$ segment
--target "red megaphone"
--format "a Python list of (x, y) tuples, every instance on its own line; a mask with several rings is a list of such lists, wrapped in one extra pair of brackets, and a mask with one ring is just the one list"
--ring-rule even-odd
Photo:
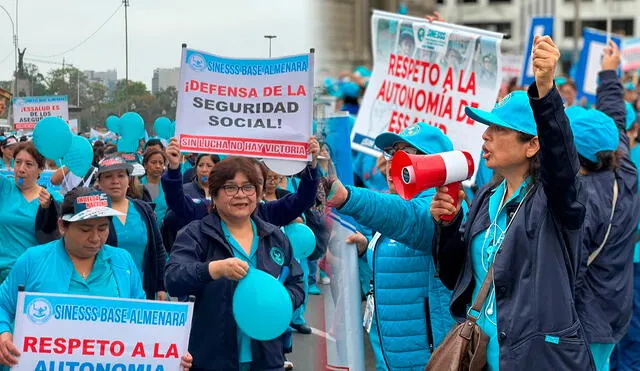
[[(457, 204), (459, 191), (461, 190), (461, 182), (468, 179), (473, 175), (475, 167), (473, 159), (470, 153), (463, 151), (453, 151), (430, 155), (411, 155), (399, 150), (393, 157), (391, 163), (391, 176), (397, 193), (401, 198), (408, 200), (424, 190), (434, 187), (447, 186), (449, 195), (454, 199), (454, 203)], [(451, 221), (453, 215), (440, 218), (446, 221)]]

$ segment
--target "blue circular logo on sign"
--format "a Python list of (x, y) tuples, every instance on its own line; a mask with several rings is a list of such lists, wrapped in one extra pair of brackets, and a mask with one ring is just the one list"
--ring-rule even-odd
[(418, 40), (422, 42), (424, 40), (425, 34), (425, 30), (424, 28), (420, 28), (418, 31), (417, 36), (418, 34)]
[(270, 251), (270, 256), (273, 261), (281, 267), (284, 263), (284, 253), (280, 248), (276, 247), (272, 247)]
[(53, 313), (52, 306), (49, 301), (43, 298), (37, 298), (30, 303), (27, 308), (27, 315), (30, 320), (34, 323), (38, 324), (42, 324), (48, 321), (51, 317)]
[(193, 70), (197, 72), (201, 72), (205, 70), (206, 68), (206, 61), (204, 57), (202, 55), (198, 54), (192, 54), (188, 60), (188, 64), (191, 68)]

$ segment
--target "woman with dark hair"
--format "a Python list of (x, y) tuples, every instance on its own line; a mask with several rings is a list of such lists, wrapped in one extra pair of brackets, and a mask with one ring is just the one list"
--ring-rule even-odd
[[(582, 247), (582, 229), (585, 218), (584, 196), (580, 185), (578, 156), (560, 95), (554, 84), (554, 76), (560, 53), (550, 37), (535, 36), (532, 66), (536, 80), (527, 92), (515, 92), (505, 98), (490, 112), (466, 107), (468, 117), (489, 126), (483, 135), (484, 156), (488, 168), (493, 169), (499, 181), (481, 189), (475, 197), (464, 222), (460, 208), (446, 192), (448, 187), (440, 187), (431, 204), (431, 214), (436, 223), (436, 271), (445, 286), (453, 290), (450, 310), (456, 322), (475, 321), (488, 338), (486, 349), (487, 370), (594, 370), (594, 364), (574, 303), (574, 290)], [(442, 216), (453, 216), (451, 223), (443, 221)], [(437, 360), (440, 347), (430, 361)], [(480, 310), (469, 309), (472, 304)]]
[(168, 209), (165, 198), (161, 182), (161, 177), (168, 163), (168, 159), (164, 151), (151, 149), (145, 152), (143, 159), (143, 165), (145, 169), (146, 175), (140, 179), (140, 183), (148, 190), (152, 201), (155, 205), (154, 210), (156, 214), (157, 224), (159, 228), (161, 227)]
[[(57, 223), (62, 238), (46, 244), (29, 248), (17, 261), (7, 279), (0, 287), (0, 364), (10, 366), (18, 365), (20, 352), (13, 342), (13, 337), (11, 332), (16, 310), (18, 287), (22, 285), (29, 292), (82, 295), (137, 299), (145, 298), (139, 274), (130, 254), (125, 250), (112, 247), (106, 244), (111, 218), (123, 215), (112, 208), (109, 196), (90, 188), (79, 187), (67, 193), (61, 206), (61, 216)], [(188, 354), (182, 357), (182, 365), (185, 370), (191, 367), (192, 357)]]
[(237, 283), (252, 269), (260, 269), (278, 278), (286, 267), (291, 271), (284, 281), (284, 286), (289, 291), (294, 309), (300, 306), (304, 299), (304, 291), (300, 266), (295, 262), (289, 242), (279, 228), (265, 222), (255, 215), (261, 185), (256, 167), (249, 158), (229, 157), (219, 163), (212, 172), (208, 181), (212, 202), (211, 213), (201, 220), (193, 222), (181, 231), (174, 244), (166, 270), (165, 278), (168, 290), (174, 296), (196, 295), (189, 349), (195, 356), (195, 369), (222, 370), (282, 370), (284, 363), (283, 345), (281, 337), (268, 341), (252, 340), (238, 328), (232, 314), (232, 300)]
[(136, 265), (143, 278), (143, 287), (149, 299), (157, 298), (164, 301), (167, 297), (164, 288), (164, 268), (166, 261), (166, 253), (154, 213), (151, 206), (147, 203), (127, 196), (133, 166), (120, 156), (116, 155), (104, 158), (99, 165), (97, 177), (97, 184), (99, 188), (110, 196), (114, 208), (123, 214), (112, 220), (108, 242), (109, 245), (126, 249), (131, 254)]
[(52, 200), (62, 200), (61, 196), (55, 191), (50, 192), (45, 188), (36, 183), (45, 167), (46, 160), (36, 149), (32, 142), (24, 142), (14, 146), (14, 179), (0, 175), (0, 236), (0, 283), (6, 278), (17, 259), (28, 247), (50, 241), (40, 235), (41, 227), (36, 221), (37, 214), (45, 209), (55, 210), (55, 206), (51, 208)]
[(631, 159), (629, 141), (626, 135), (626, 111), (622, 87), (616, 73), (620, 63), (620, 54), (615, 43), (611, 42), (604, 52), (597, 93), (597, 109), (586, 110), (575, 106), (567, 109), (581, 166), (582, 183), (587, 193), (585, 229), (580, 272), (576, 285), (576, 307), (594, 358), (597, 371), (609, 370), (609, 358), (615, 346), (627, 332), (632, 313), (633, 299), (633, 250), (637, 237), (636, 228), (640, 211), (638, 200), (638, 172)]
[(199, 154), (197, 157), (194, 167), (186, 171), (182, 178), (190, 181), (184, 184), (184, 194), (194, 199), (209, 199), (207, 180), (211, 171), (220, 160), (218, 155), (211, 154)]

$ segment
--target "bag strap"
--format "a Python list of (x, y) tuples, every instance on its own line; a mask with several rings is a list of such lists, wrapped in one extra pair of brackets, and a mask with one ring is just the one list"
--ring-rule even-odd
[(88, 187), (88, 186), (87, 182), (92, 178), (95, 173), (96, 173), (97, 169), (96, 167), (91, 166), (90, 170), (87, 173), (83, 178), (80, 183), (80, 185), (84, 187)]
[(475, 322), (479, 318), (471, 314), (471, 309), (477, 313), (482, 313), (482, 308), (490, 290), (490, 288), (493, 283), (493, 263), (489, 269), (487, 273), (483, 282), (470, 310), (467, 314), (467, 318)]
[(619, 192), (617, 178), (613, 185), (613, 192), (612, 209), (609, 222), (606, 233), (604, 239), (598, 248), (589, 255), (587, 265), (589, 267), (602, 251), (608, 239), (612, 226), (612, 222), (616, 207), (617, 203), (618, 195)]

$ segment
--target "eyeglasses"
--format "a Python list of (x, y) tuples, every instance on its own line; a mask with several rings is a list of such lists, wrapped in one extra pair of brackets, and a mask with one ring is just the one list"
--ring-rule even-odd
[(415, 155), (420, 153), (420, 151), (414, 147), (408, 146), (406, 146), (402, 148), (398, 148), (395, 146), (391, 146), (393, 147), (388, 147), (384, 149), (383, 150), (384, 157), (388, 160), (389, 160), (394, 156), (397, 151), (403, 151), (407, 153), (408, 154)]
[(267, 182), (274, 182), (278, 183), (284, 178), (281, 176), (267, 176)]
[(246, 196), (251, 196), (255, 194), (256, 192), (256, 187), (252, 184), (246, 184), (242, 186), (232, 185), (226, 185), (222, 186), (222, 188), (227, 196), (231, 197), (236, 196), (239, 192), (241, 189)]

